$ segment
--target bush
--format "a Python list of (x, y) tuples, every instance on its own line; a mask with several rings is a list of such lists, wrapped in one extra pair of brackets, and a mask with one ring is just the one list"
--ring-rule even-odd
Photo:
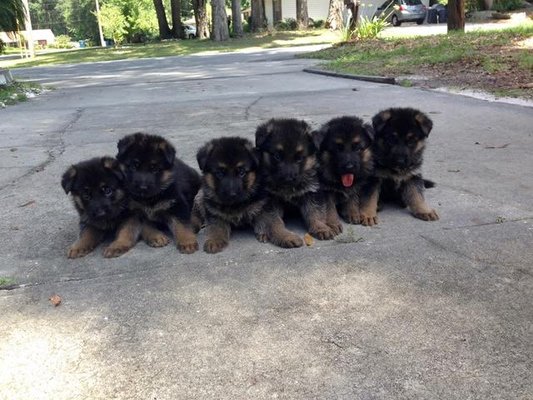
[(60, 35), (56, 36), (55, 41), (54, 43), (49, 45), (50, 48), (63, 49), (67, 49), (72, 48), (74, 47), (71, 42), (71, 38), (67, 35)]
[(287, 18), (282, 21), (279, 21), (275, 26), (276, 30), (287, 31), (292, 31), (297, 30), (298, 26), (297, 25), (297, 21), (293, 18)]
[(495, 0), (494, 4), (493, 5), (493, 10), (501, 12), (508, 11), (512, 11), (521, 8), (522, 4), (522, 0)]
[(372, 39), (377, 37), (389, 24), (384, 18), (374, 17), (370, 20), (367, 16), (361, 18), (357, 26), (354, 31), (353, 37), (359, 40)]
[(324, 28), (325, 26), (325, 21), (323, 20), (315, 20), (313, 24), (313, 28), (320, 29)]
[(6, 45), (5, 44), (0, 38), (0, 54), (3, 54), (5, 50)]

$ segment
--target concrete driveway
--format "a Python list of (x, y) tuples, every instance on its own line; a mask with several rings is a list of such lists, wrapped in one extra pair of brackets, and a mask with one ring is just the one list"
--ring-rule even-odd
[[(0, 291), (0, 399), (450, 399), (532, 399), (533, 393), (533, 113), (531, 108), (490, 102), (438, 92), (346, 80), (302, 73), (314, 61), (294, 59), (292, 49), (198, 56), (15, 70), (14, 75), (40, 81), (56, 88), (30, 101), (0, 111), (0, 227), (1, 233), (0, 278), (10, 279)], [(195, 166), (195, 151), (208, 139), (224, 135), (253, 136), (255, 126), (273, 116), (302, 117), (316, 126), (339, 114), (356, 114), (368, 121), (376, 111), (392, 106), (413, 106), (427, 112), (435, 123), (426, 155), (425, 175), (439, 184), (426, 195), (440, 213), (441, 221), (429, 223), (417, 220), (398, 208), (384, 209), (378, 227), (345, 226), (345, 234), (336, 241), (315, 242), (312, 246), (288, 251), (256, 242), (250, 231), (235, 233), (228, 249), (219, 255), (182, 255), (172, 246), (153, 250), (142, 243), (119, 259), (103, 259), (100, 248), (83, 260), (67, 260), (64, 253), (77, 234), (77, 215), (59, 184), (62, 172), (72, 163), (95, 155), (114, 154), (118, 138), (139, 130), (165, 135), (175, 144), (181, 157)], [(63, 298), (56, 308), (48, 300), (55, 293)], [(304, 234), (303, 228), (295, 222), (293, 228)]]

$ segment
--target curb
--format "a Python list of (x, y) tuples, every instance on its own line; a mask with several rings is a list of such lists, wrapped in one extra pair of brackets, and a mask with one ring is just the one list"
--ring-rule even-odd
[(322, 75), (341, 78), (357, 80), (372, 82), (377, 83), (392, 84), (396, 84), (396, 79), (392, 77), (373, 76), (361, 75), (356, 75), (340, 73), (326, 71), (318, 69), (310, 68), (304, 68), (303, 71), (304, 72)]

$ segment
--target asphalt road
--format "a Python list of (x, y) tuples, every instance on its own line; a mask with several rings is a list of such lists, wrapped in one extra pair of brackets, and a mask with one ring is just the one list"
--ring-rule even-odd
[[(347, 80), (302, 73), (314, 61), (294, 59), (288, 49), (232, 54), (195, 56), (15, 70), (13, 74), (50, 85), (55, 89), (27, 102), (0, 110), (0, 278), (13, 280), (0, 291), (0, 399), (462, 399), (533, 399), (533, 265), (533, 109), (438, 92)], [(181, 158), (195, 166), (195, 152), (207, 139), (227, 135), (253, 136), (255, 126), (271, 117), (299, 117), (316, 126), (340, 114), (355, 114), (368, 121), (377, 112), (392, 105), (422, 108), (434, 121), (423, 172), (439, 185), (427, 193), (428, 202), (438, 209), (442, 220), (430, 223), (416, 220), (401, 209), (384, 208), (377, 227), (346, 226), (341, 240), (314, 243), (311, 247), (287, 250), (256, 242), (250, 231), (236, 232), (227, 250), (218, 255), (182, 255), (172, 246), (155, 250), (141, 243), (121, 258), (109, 260), (101, 257), (101, 248), (82, 260), (66, 260), (65, 251), (77, 236), (77, 214), (59, 185), (61, 173), (74, 161), (115, 152), (118, 138), (138, 130), (164, 135), (174, 143)], [(63, 298), (56, 308), (48, 300), (55, 293)], [(303, 227), (295, 223), (293, 228), (303, 234)]]

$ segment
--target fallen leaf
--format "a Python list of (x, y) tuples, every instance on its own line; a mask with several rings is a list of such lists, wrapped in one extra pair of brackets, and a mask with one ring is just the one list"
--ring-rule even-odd
[(307, 232), (304, 236), (304, 242), (306, 245), (307, 246), (311, 246), (313, 244), (314, 240), (312, 236), (308, 233)]
[(20, 208), (27, 207), (27, 206), (35, 204), (37, 202), (34, 200), (30, 200), (32, 201), (29, 201), (18, 206)]
[(62, 299), (59, 295), (55, 294), (49, 298), (50, 302), (56, 307), (60, 305), (62, 301)]

